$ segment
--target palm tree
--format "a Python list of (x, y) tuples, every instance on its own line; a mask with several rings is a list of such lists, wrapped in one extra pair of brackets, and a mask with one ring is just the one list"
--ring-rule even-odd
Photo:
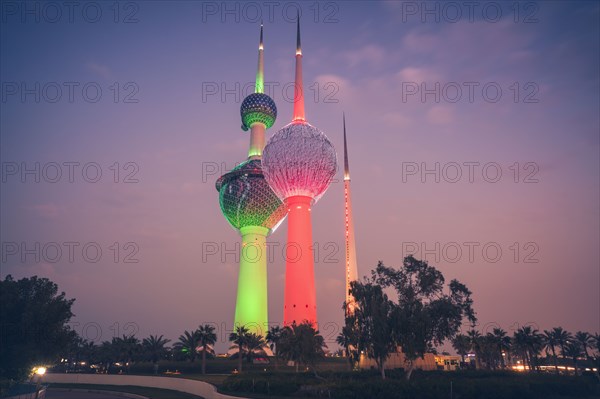
[(573, 339), (572, 334), (565, 330), (561, 327), (554, 327), (553, 330), (557, 342), (559, 347), (561, 348), (561, 353), (562, 357), (565, 357), (565, 348), (567, 343)]
[(533, 329), (531, 334), (530, 343), (530, 354), (534, 362), (534, 365), (537, 371), (540, 371), (539, 364), (540, 363), (538, 357), (540, 353), (543, 349), (545, 347), (545, 343), (543, 335), (537, 329)]
[[(600, 334), (596, 333), (592, 336), (592, 349), (596, 352), (595, 356), (596, 362), (597, 360), (599, 367), (600, 365)], [(598, 374), (600, 377), (600, 372)]]
[(105, 367), (106, 373), (110, 372), (110, 368), (114, 362), (119, 361), (117, 350), (115, 343), (115, 338), (113, 338), (112, 341), (105, 341), (99, 346), (98, 351), (98, 357), (100, 361)]
[(238, 370), (241, 374), (242, 370), (242, 360), (247, 343), (249, 331), (246, 327), (242, 326), (238, 326), (229, 336), (229, 340), (234, 343), (233, 347), (238, 347)]
[(197, 330), (191, 332), (186, 330), (177, 340), (179, 341), (174, 344), (174, 349), (175, 349), (186, 354), (192, 364), (195, 360), (198, 352), (199, 339)]
[(544, 334), (543, 332), (545, 343), (547, 348), (551, 350), (553, 357), (554, 365), (555, 369), (555, 373), (558, 374), (559, 372), (557, 361), (556, 351), (556, 347), (558, 344), (554, 330), (544, 330)]
[(116, 348), (119, 356), (119, 360), (125, 362), (126, 368), (129, 372), (130, 364), (135, 360), (136, 360), (142, 349), (140, 341), (133, 335), (123, 335), (123, 338), (115, 337), (113, 339), (113, 344)]
[(457, 354), (461, 356), (461, 364), (465, 364), (465, 357), (468, 353), (471, 347), (471, 342), (470, 337), (464, 334), (457, 334), (452, 341), (452, 347), (456, 350)]
[(206, 356), (208, 350), (214, 352), (212, 348), (211, 348), (215, 343), (217, 339), (217, 335), (215, 333), (215, 328), (208, 324), (200, 325), (196, 332), (198, 339), (198, 344), (202, 349), (202, 374), (206, 374)]
[(527, 337), (521, 329), (518, 330), (513, 333), (512, 343), (512, 347), (514, 352), (522, 359), (524, 368), (526, 369), (530, 366), (529, 362)]
[(143, 338), (142, 344), (144, 351), (145, 357), (153, 363), (154, 367), (155, 373), (157, 373), (157, 364), (160, 359), (164, 358), (167, 352), (165, 345), (171, 340), (167, 339), (163, 339), (163, 335), (159, 336), (150, 335), (148, 338)]
[(468, 332), (468, 336), (470, 341), (470, 350), (475, 353), (476, 366), (477, 370), (481, 368), (481, 345), (480, 347), (481, 339), (481, 334), (473, 329)]
[(487, 333), (487, 334), (479, 337), (478, 340), (479, 354), (481, 358), (481, 363), (485, 364), (486, 369), (496, 369), (500, 363), (498, 358), (499, 354), (499, 344), (495, 336), (491, 333)]
[(342, 331), (340, 333), (336, 338), (337, 344), (344, 348), (344, 354), (347, 358), (351, 372), (354, 368), (354, 366), (359, 360), (359, 356), (358, 341), (359, 343), (358, 331), (354, 323), (351, 318), (346, 318), (346, 325), (342, 327)]
[(530, 370), (537, 366), (537, 356), (544, 346), (542, 336), (537, 329), (533, 329), (529, 326), (525, 326), (518, 329), (514, 334), (513, 341), (513, 345), (516, 351), (523, 359), (524, 363), (528, 364)]
[(588, 348), (591, 348), (592, 346), (593, 337), (588, 333), (586, 332), (578, 331), (575, 335), (575, 339), (580, 345), (586, 357), (586, 359), (590, 359)]
[(298, 329), (298, 325), (294, 324), (284, 327), (279, 345), (279, 349), (280, 355), (283, 359), (287, 361), (291, 361), (295, 362), (296, 373), (299, 369), (299, 360), (301, 357), (301, 351), (302, 351), (300, 334)]
[(592, 347), (596, 352), (595, 358), (596, 362), (596, 369), (595, 373), (597, 378), (600, 380), (600, 334), (597, 333), (592, 336)]
[(91, 364), (95, 363), (97, 359), (98, 352), (98, 348), (93, 341), (89, 341), (80, 337), (76, 337), (69, 345), (67, 349), (68, 358), (78, 363), (81, 361), (85, 361)]
[(572, 359), (575, 371), (575, 375), (578, 375), (578, 366), (577, 362), (578, 358), (583, 354), (583, 351), (581, 345), (578, 341), (569, 341), (565, 346), (565, 351), (562, 355)]
[(506, 365), (503, 354), (506, 354), (507, 357), (510, 352), (511, 342), (511, 338), (506, 335), (506, 331), (500, 328), (494, 328), (492, 334), (494, 337), (497, 347), (499, 353), (498, 354), (500, 358), (500, 362), (502, 369), (506, 368)]
[(279, 355), (277, 347), (280, 341), (281, 337), (283, 331), (281, 327), (277, 326), (272, 326), (268, 331), (266, 335), (266, 340), (269, 344), (270, 349), (274, 352), (275, 358), (275, 368), (278, 369), (278, 361)]
[(312, 368), (315, 375), (317, 377), (316, 362), (324, 356), (324, 348), (326, 348), (323, 337), (308, 323), (303, 323), (299, 325), (293, 324), (284, 328), (280, 343), (280, 349), (281, 355), (284, 359), (294, 361), (296, 366), (297, 373), (300, 363)]
[(267, 345), (265, 339), (260, 335), (253, 333), (248, 333), (246, 340), (246, 348), (247, 352), (246, 355), (248, 362), (252, 362), (253, 356), (255, 352), (261, 353), (265, 355), (264, 349)]

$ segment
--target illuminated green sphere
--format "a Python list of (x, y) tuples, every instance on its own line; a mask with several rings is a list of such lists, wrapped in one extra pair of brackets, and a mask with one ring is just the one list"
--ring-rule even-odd
[(264, 124), (268, 130), (273, 125), (277, 116), (277, 109), (274, 101), (267, 95), (263, 93), (253, 93), (246, 97), (242, 103), (241, 108), (242, 129), (245, 131), (249, 129), (251, 125), (258, 122)]
[(216, 188), (219, 192), (219, 200), (222, 213), (230, 224), (237, 230), (247, 226), (261, 226), (273, 231), (286, 216), (286, 209), (282, 202), (272, 190), (264, 178), (260, 159), (252, 159), (244, 162), (237, 166), (230, 172), (220, 177), (216, 183)]

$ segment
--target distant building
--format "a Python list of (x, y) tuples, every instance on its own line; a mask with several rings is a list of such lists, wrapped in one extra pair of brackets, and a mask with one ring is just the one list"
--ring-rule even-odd
[(435, 355), (435, 359), (438, 369), (446, 371), (454, 371), (460, 369), (461, 360), (461, 356), (451, 355)]

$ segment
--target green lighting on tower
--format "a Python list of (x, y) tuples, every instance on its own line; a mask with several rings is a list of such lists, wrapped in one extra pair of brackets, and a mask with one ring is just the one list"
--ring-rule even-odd
[(253, 332), (265, 335), (268, 328), (267, 250), (266, 245), (266, 237), (273, 232), (285, 217), (287, 209), (265, 180), (262, 170), (262, 153), (265, 143), (265, 130), (271, 127), (276, 120), (277, 110), (275, 103), (264, 91), (263, 32), (263, 27), (261, 23), (258, 68), (256, 76), (255, 92), (246, 97), (242, 103), (240, 111), (243, 130), (250, 130), (250, 144), (248, 154), (248, 159), (218, 179), (216, 183), (221, 211), (231, 226), (238, 231), (242, 237), (242, 244), (240, 251), (239, 273), (234, 326), (245, 326)]
[(264, 93), (264, 62), (263, 49), (264, 51), (263, 42), (263, 25), (261, 21), (260, 39), (259, 46), (258, 65), (255, 84), (255, 93)]

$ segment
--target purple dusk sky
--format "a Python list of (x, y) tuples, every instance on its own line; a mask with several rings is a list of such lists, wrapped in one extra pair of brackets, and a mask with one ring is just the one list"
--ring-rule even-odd
[[(227, 349), (226, 335), (232, 327), (238, 269), (235, 249), (241, 239), (221, 215), (214, 183), (219, 176), (246, 158), (249, 135), (240, 129), (239, 108), (255, 77), (260, 15), (265, 23), (265, 81), (280, 113), (267, 138), (291, 120), (294, 67), (296, 7), (301, 9), (307, 120), (325, 132), (342, 157), (342, 112), (346, 113), (359, 275), (368, 275), (380, 259), (388, 266), (398, 266), (409, 252), (441, 269), (448, 281), (456, 277), (473, 291), (481, 330), (499, 326), (510, 332), (530, 322), (540, 329), (561, 326), (571, 331), (600, 332), (599, 9), (598, 2), (480, 2), (474, 10), (456, 2), (453, 9), (444, 2), (303, 2), (295, 3), (243, 2), (157, 1), (149, 2), (81, 2), (73, 9), (58, 1), (52, 9), (41, 2), (3, 2), (1, 32), (1, 204), (2, 278), (11, 273), (16, 278), (36, 275), (50, 278), (75, 301), (73, 327), (89, 339), (108, 340), (116, 334), (162, 334), (172, 339), (206, 321), (218, 324), (218, 352)], [(343, 321), (344, 279), (343, 184), (339, 176), (312, 211), (319, 327), (331, 347)], [(268, 240), (273, 248), (269, 271), (269, 317), (277, 324), (283, 317), (285, 221)]]

